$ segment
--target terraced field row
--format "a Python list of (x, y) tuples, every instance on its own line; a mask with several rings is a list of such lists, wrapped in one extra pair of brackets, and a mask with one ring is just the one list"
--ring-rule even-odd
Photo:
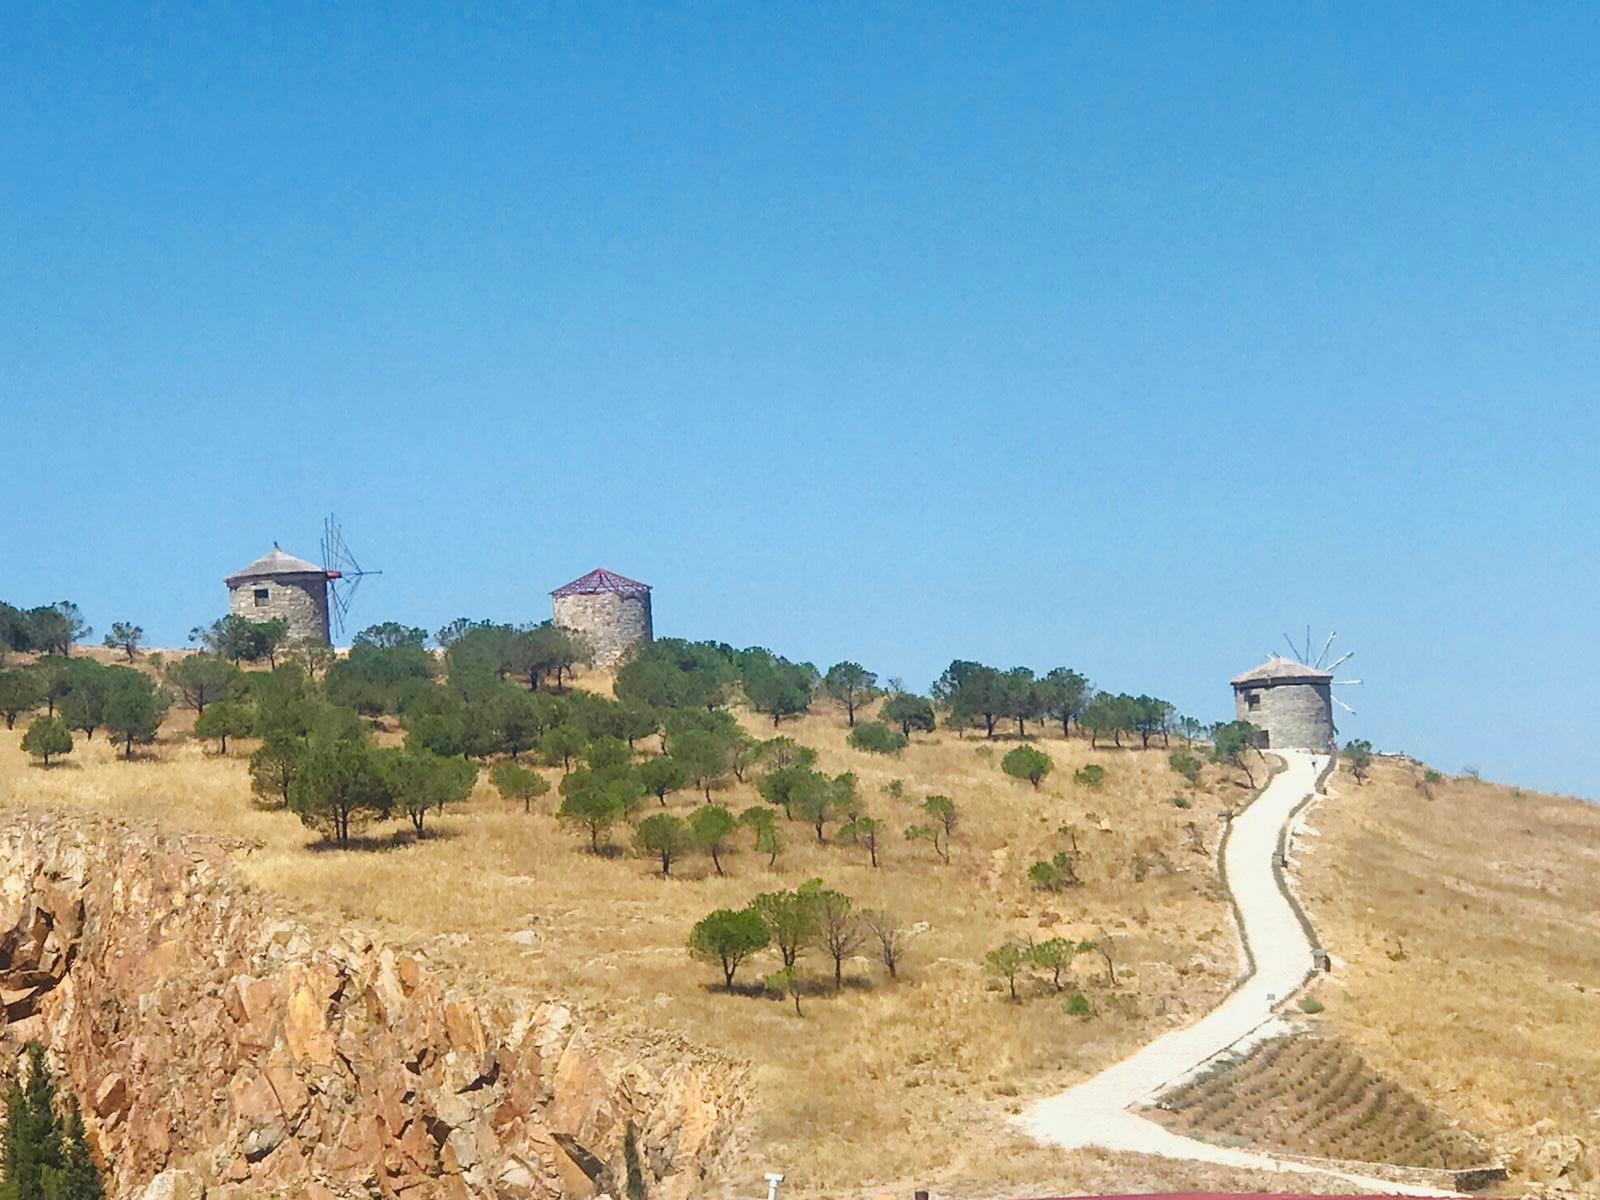
[(1479, 1139), (1451, 1122), (1400, 1086), (1378, 1075), (1353, 1048), (1336, 1038), (1305, 1035), (1268, 1040), (1241, 1058), (1228, 1059), (1168, 1093), (1149, 1114), (1176, 1131), (1213, 1141), (1302, 1155), (1408, 1166), (1453, 1169), (1482, 1163), (1487, 1153)]

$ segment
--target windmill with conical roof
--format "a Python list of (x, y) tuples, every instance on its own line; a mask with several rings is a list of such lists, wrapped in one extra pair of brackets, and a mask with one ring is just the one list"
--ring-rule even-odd
[(382, 573), (363, 569), (350, 552), (335, 515), (325, 519), (322, 543), (322, 567), (283, 551), (276, 541), (269, 553), (226, 577), (230, 614), (257, 622), (281, 618), (288, 624), (288, 640), (329, 644), (331, 623), (342, 633), (352, 597), (363, 576)]
[(602, 568), (597, 568), (551, 592), (554, 622), (580, 635), (594, 652), (596, 666), (613, 666), (631, 647), (653, 640), (651, 586)]
[(1234, 678), (1231, 683), (1235, 695), (1236, 717), (1262, 729), (1266, 747), (1335, 750), (1337, 731), (1333, 715), (1334, 703), (1354, 714), (1355, 710), (1332, 693), (1335, 685), (1360, 685), (1360, 680), (1334, 680), (1335, 669), (1354, 655), (1352, 651), (1325, 665), (1337, 635), (1331, 632), (1320, 652), (1313, 657), (1309, 628), (1304, 650), (1285, 635), (1294, 658), (1269, 652), (1266, 662)]

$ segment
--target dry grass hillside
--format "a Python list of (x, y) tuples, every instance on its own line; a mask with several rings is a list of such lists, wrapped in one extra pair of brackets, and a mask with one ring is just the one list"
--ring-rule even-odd
[[(749, 1062), (752, 1094), (738, 1141), (722, 1165), (717, 1194), (748, 1194), (764, 1170), (785, 1170), (798, 1196), (928, 1187), (969, 1196), (1164, 1189), (1270, 1190), (1283, 1182), (1181, 1163), (1042, 1150), (1009, 1132), (1005, 1117), (1213, 1006), (1240, 971), (1236, 938), (1214, 868), (1219, 811), (1246, 795), (1234, 777), (1213, 766), (1193, 793), (1167, 765), (1165, 749), (1118, 750), (1029, 729), (1056, 767), (1038, 791), (1003, 775), (998, 762), (1011, 743), (937, 730), (894, 758), (849, 749), (844, 716), (821, 703), (781, 731), (819, 750), (823, 770), (857, 772), (870, 810), (890, 827), (876, 871), (863, 850), (787, 824), (788, 846), (772, 870), (741, 833), (721, 879), (698, 857), (661, 879), (653, 861), (628, 854), (597, 858), (553, 818), (553, 794), (528, 814), (500, 800), (486, 781), (420, 843), (398, 822), (369, 828), (363, 849), (332, 850), (288, 813), (258, 808), (248, 792), (246, 741), (224, 758), (191, 737), (192, 715), (177, 709), (148, 755), (122, 763), (99, 737), (50, 771), (31, 765), (18, 747), (21, 731), (0, 732), (0, 804), (79, 808), (242, 840), (238, 869), (315, 925), (357, 924), (423, 949), (467, 986), (563, 998), (621, 1037), (668, 1031)], [(1560, 1133), (1600, 1144), (1600, 937), (1600, 808), (1456, 780), (1423, 795), (1409, 767), (1384, 761), (1363, 788), (1341, 773), (1335, 800), (1313, 810), (1300, 868), (1312, 919), (1340, 962), (1319, 990), (1328, 1010), (1316, 1020), (1433, 1112), (1491, 1136), (1553, 1122), (1507, 1141), (1549, 1157)], [(844, 993), (831, 995), (831, 964), (815, 950), (804, 960), (803, 1017), (782, 1000), (723, 993), (716, 968), (688, 959), (683, 940), (699, 916), (814, 877), (919, 929), (898, 982), (865, 954), (847, 963)], [(1097, 956), (1081, 955), (1062, 994), (1032, 978), (1016, 1006), (982, 969), (983, 954), (1005, 938), (1108, 938), (1118, 967), (1114, 988)], [(929, 793), (953, 796), (962, 814), (949, 865), (900, 835)], [(1064, 824), (1076, 830), (1083, 886), (1047, 894), (1029, 885), (1027, 866), (1069, 844)], [(735, 810), (758, 801), (753, 785), (732, 783), (715, 797)], [(1073, 782), (1073, 769), (1093, 761), (1108, 773), (1099, 789)], [(1089, 997), (1092, 1017), (1068, 1016), (1063, 999), (1075, 989)], [(776, 967), (770, 953), (741, 971), (747, 982)], [(771, 736), (770, 720), (741, 714), (753, 734)], [(607, 691), (610, 679), (596, 673), (579, 685)], [(699, 798), (681, 792), (672, 805), (685, 813)]]
[(1376, 762), (1369, 784), (1358, 786), (1345, 769), (1330, 783), (1337, 796), (1312, 812), (1299, 875), (1312, 917), (1336, 957), (1336, 970), (1317, 990), (1327, 1007), (1321, 1019), (1354, 1045), (1375, 1068), (1462, 1122), (1489, 1135), (1526, 1180), (1600, 1195), (1600, 805), (1455, 777), (1428, 786), (1421, 767), (1397, 758)]
[[(419, 843), (398, 822), (369, 829), (364, 849), (327, 849), (290, 814), (258, 808), (247, 789), (247, 741), (223, 757), (191, 736), (192, 715), (176, 709), (151, 753), (123, 763), (99, 737), (48, 771), (30, 764), (18, 747), (21, 731), (0, 734), (0, 798), (6, 803), (74, 807), (245, 840), (239, 869), (313, 922), (358, 923), (416, 945), (478, 986), (561, 996), (617, 1030), (671, 1030), (752, 1063), (753, 1097), (742, 1141), (725, 1166), (730, 1188), (775, 1167), (787, 1171), (801, 1193), (966, 1180), (966, 1190), (1108, 1185), (1118, 1173), (1115, 1161), (1038, 1151), (1005, 1131), (1003, 1119), (1027, 1100), (1074, 1080), (1215, 1003), (1239, 970), (1235, 939), (1213, 868), (1219, 809), (1244, 793), (1216, 767), (1192, 794), (1166, 763), (1166, 750), (1092, 750), (1085, 739), (1036, 735), (1057, 766), (1038, 791), (1001, 773), (998, 762), (1010, 743), (936, 731), (894, 758), (849, 749), (844, 717), (819, 703), (814, 714), (785, 724), (782, 732), (818, 749), (825, 771), (857, 771), (871, 811), (889, 825), (877, 870), (857, 845), (818, 842), (806, 825), (784, 825), (789, 844), (773, 870), (742, 833), (722, 879), (697, 857), (663, 880), (645, 857), (596, 857), (553, 818), (553, 795), (528, 814), (500, 800), (484, 778), (471, 800)], [(897, 983), (864, 954), (847, 964), (844, 993), (831, 995), (831, 963), (814, 950), (802, 963), (808, 985), (800, 1017), (783, 1001), (721, 992), (716, 968), (689, 960), (683, 945), (693, 921), (715, 907), (740, 907), (759, 891), (794, 886), (812, 876), (919, 929)], [(981, 970), (984, 953), (1008, 937), (1108, 938), (1117, 967), (1114, 989), (1098, 956), (1078, 958), (1065, 993), (1031, 980), (1015, 1006)], [(953, 796), (962, 814), (948, 865), (925, 843), (902, 838), (929, 793)], [(1032, 889), (1026, 868), (1069, 844), (1060, 826), (1075, 826), (1084, 885), (1058, 894)], [(1224, 1176), (1175, 1164), (1157, 1173), (1171, 1184), (1220, 1184)], [(752, 784), (731, 784), (715, 797), (736, 810), (759, 800)], [(1072, 770), (1092, 761), (1107, 769), (1100, 788), (1074, 784)], [(1066, 1016), (1063, 998), (1080, 989), (1096, 1010), (1090, 1018)], [(752, 982), (775, 966), (766, 954), (742, 972)], [(752, 733), (771, 736), (770, 720), (744, 714)], [(681, 792), (672, 806), (687, 811), (698, 797)], [(596, 674), (579, 684), (605, 690), (610, 680)], [(898, 800), (882, 791), (894, 779), (905, 785)]]

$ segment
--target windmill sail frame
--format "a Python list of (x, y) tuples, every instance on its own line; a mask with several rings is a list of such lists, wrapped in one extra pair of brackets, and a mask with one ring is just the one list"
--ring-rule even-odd
[(321, 546), (322, 563), (328, 582), (330, 612), (339, 635), (343, 635), (352, 600), (364, 576), (382, 574), (381, 570), (364, 570), (349, 548), (336, 515), (331, 513), (325, 518)]

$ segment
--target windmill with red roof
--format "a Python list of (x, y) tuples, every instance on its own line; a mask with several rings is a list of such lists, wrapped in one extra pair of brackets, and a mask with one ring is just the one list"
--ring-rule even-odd
[(596, 569), (552, 591), (554, 622), (584, 637), (594, 653), (596, 666), (613, 667), (632, 646), (652, 641), (651, 586), (603, 568)]

